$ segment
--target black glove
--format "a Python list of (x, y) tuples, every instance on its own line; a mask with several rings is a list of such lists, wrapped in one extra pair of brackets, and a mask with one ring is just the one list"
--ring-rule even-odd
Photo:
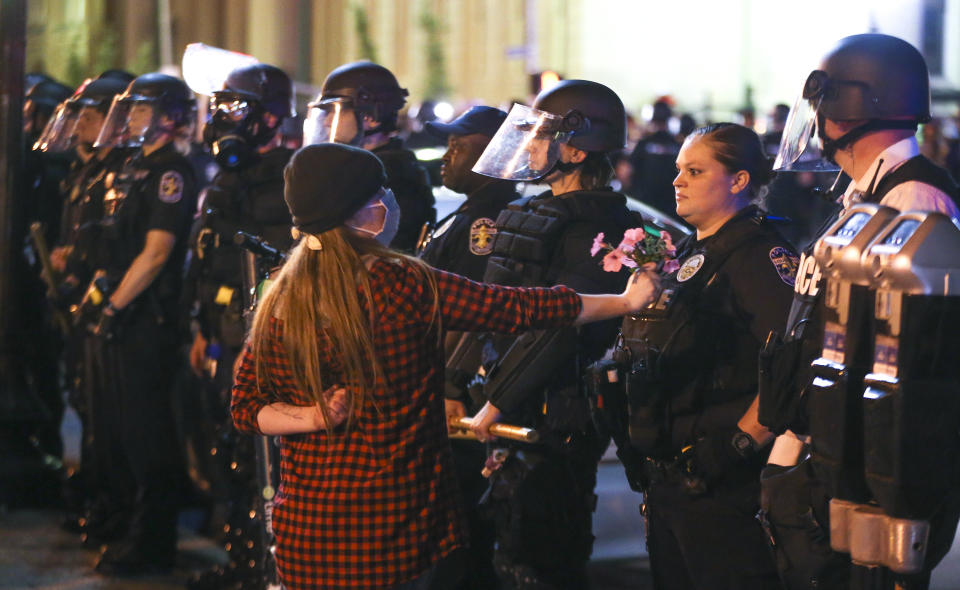
[(69, 311), (70, 307), (79, 301), (83, 294), (82, 290), (82, 286), (73, 275), (68, 275), (68, 277), (59, 283), (55, 291), (50, 294), (50, 302), (55, 308), (65, 311)]
[(108, 341), (112, 340), (116, 337), (118, 332), (120, 311), (115, 308), (109, 302), (100, 308), (98, 317), (95, 323), (91, 324), (90, 329), (91, 334)]
[(697, 440), (693, 448), (694, 469), (705, 478), (708, 484), (718, 481), (745, 461), (757, 455), (757, 446), (750, 435), (737, 428), (732, 428), (711, 432)]

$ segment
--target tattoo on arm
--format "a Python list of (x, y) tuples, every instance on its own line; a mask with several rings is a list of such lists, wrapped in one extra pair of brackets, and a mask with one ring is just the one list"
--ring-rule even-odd
[(300, 411), (300, 407), (287, 404), (283, 403), (278, 403), (273, 406), (275, 410), (291, 418), (298, 420), (303, 420), (303, 417)]

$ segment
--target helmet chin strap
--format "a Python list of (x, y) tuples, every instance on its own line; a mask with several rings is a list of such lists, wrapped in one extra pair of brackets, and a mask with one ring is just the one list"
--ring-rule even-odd
[(870, 133), (882, 130), (911, 130), (916, 131), (918, 123), (914, 121), (904, 120), (893, 120), (873, 119), (864, 124), (853, 129), (836, 139), (830, 139), (823, 133), (825, 118), (822, 114), (818, 114), (818, 132), (822, 145), (823, 156), (831, 162), (836, 163), (834, 158), (837, 152), (850, 146), (861, 138)]
[(583, 166), (583, 161), (579, 162), (562, 162), (558, 159), (553, 166), (535, 180), (538, 181), (543, 180), (552, 174), (553, 172), (558, 171), (565, 175), (578, 169)]

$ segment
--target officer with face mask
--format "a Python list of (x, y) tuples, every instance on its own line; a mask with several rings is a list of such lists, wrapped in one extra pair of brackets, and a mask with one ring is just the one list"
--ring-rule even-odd
[[(481, 440), (489, 439), (488, 427), (498, 420), (539, 429), (542, 443), (532, 446), (504, 447), (495, 454), (487, 503), (494, 516), (497, 539), (494, 565), (506, 588), (587, 588), (585, 566), (592, 550), (591, 517), (597, 497), (593, 494), (598, 460), (605, 446), (591, 423), (588, 401), (580, 385), (581, 371), (612, 345), (618, 328), (615, 321), (578, 330), (544, 331), (517, 339), (490, 343), (483, 359), (486, 378), (482, 394), (486, 402), (473, 419), (473, 430)], [(622, 149), (626, 138), (626, 118), (622, 102), (610, 88), (592, 81), (566, 80), (539, 94), (531, 107), (516, 104), (472, 170), (481, 174), (514, 181), (539, 181), (550, 185), (550, 191), (512, 202), (497, 218), (497, 233), (483, 281), (509, 285), (536, 286), (566, 285), (590, 293), (621, 289), (628, 275), (604, 272), (589, 252), (595, 235), (619, 236), (639, 222), (627, 208), (625, 197), (608, 189), (613, 172), (608, 153)]]
[(387, 185), (394, 193), (402, 214), (397, 236), (391, 246), (402, 251), (413, 252), (424, 224), (433, 224), (436, 218), (435, 202), (426, 171), (411, 150), (405, 148), (401, 139), (396, 136), (398, 112), (406, 102), (407, 90), (400, 87), (394, 75), (385, 67), (369, 62), (354, 62), (337, 67), (325, 79), (319, 96), (309, 105), (307, 117), (304, 123), (303, 145), (326, 142), (349, 144), (372, 151), (385, 165), (388, 178)]
[[(947, 172), (920, 155), (915, 137), (917, 125), (930, 119), (930, 91), (926, 63), (917, 49), (899, 38), (880, 34), (863, 34), (842, 38), (809, 75), (789, 115), (775, 166), (776, 170), (842, 170), (852, 180), (839, 201), (843, 209), (857, 203), (876, 203), (901, 210), (935, 210), (960, 220), (956, 199), (957, 187)], [(812, 379), (810, 367), (824, 343), (823, 273), (812, 254), (812, 243), (800, 260), (789, 317), (781, 341), (772, 339), (765, 353), (769, 369), (760, 383), (760, 421), (778, 435), (763, 475), (763, 508), (785, 584), (790, 588), (823, 587), (845, 587), (848, 581), (847, 559), (830, 551), (826, 490), (813, 474), (808, 462), (809, 421), (819, 418), (807, 415), (802, 406)]]
[[(219, 588), (238, 583), (252, 583), (260, 578), (260, 525), (249, 516), (257, 507), (253, 442), (249, 437), (237, 437), (228, 418), (233, 363), (242, 346), (244, 336), (242, 262), (244, 251), (233, 242), (238, 230), (257, 236), (284, 252), (292, 244), (290, 216), (283, 197), (283, 171), (293, 152), (279, 144), (281, 123), (293, 115), (293, 82), (279, 67), (260, 63), (234, 69), (211, 98), (203, 138), (221, 169), (199, 203), (200, 216), (192, 228), (183, 300), (192, 312), (196, 330), (190, 352), (190, 367), (203, 383), (203, 418), (188, 421), (198, 453), (215, 461), (213, 465), (201, 464), (202, 476), (217, 481), (228, 512), (224, 538), (231, 561), (225, 566), (204, 574), (193, 582), (191, 588)], [(197, 408), (195, 399), (185, 403)]]
[(96, 570), (109, 576), (165, 572), (173, 566), (176, 550), (177, 493), (183, 480), (171, 409), (171, 383), (176, 361), (181, 273), (189, 224), (196, 203), (195, 182), (190, 164), (184, 157), (196, 111), (194, 95), (181, 79), (152, 72), (137, 78), (114, 100), (94, 147), (131, 148), (132, 154), (106, 184), (97, 253), (90, 266), (98, 269), (87, 299), (88, 325), (99, 341), (94, 352), (95, 386), (100, 389), (99, 406), (93, 411), (97, 464), (103, 465), (108, 489), (117, 494), (113, 512), (122, 516), (122, 524), (114, 529)]

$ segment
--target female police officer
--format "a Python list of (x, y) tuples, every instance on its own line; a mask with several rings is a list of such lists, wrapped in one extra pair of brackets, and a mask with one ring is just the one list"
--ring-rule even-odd
[(760, 450), (773, 436), (756, 421), (757, 352), (770, 329), (780, 326), (788, 310), (797, 257), (752, 201), (772, 176), (758, 136), (743, 126), (722, 122), (695, 130), (684, 143), (677, 158), (678, 173), (674, 181), (678, 214), (697, 231), (677, 245), (679, 270), (663, 276), (663, 290), (656, 303), (638, 315), (624, 319), (622, 357), (628, 364), (628, 391), (631, 443), (644, 459), (638, 467), (645, 490), (645, 512), (652, 570), (656, 588), (765, 588), (778, 586), (776, 571), (765, 545), (762, 529), (754, 517), (759, 501)]
[(177, 490), (182, 479), (170, 402), (171, 377), (176, 363), (177, 311), (186, 234), (195, 204), (195, 182), (191, 166), (182, 154), (194, 121), (196, 105), (193, 94), (182, 80), (156, 72), (137, 77), (113, 102), (94, 147), (132, 148), (132, 153), (110, 180), (104, 199), (98, 252), (93, 256), (92, 265), (102, 270), (110, 287), (92, 331), (100, 340), (95, 386), (99, 388), (101, 407), (94, 410), (94, 427), (99, 465), (109, 465), (111, 486), (115, 490), (129, 486), (134, 498), (132, 507), (115, 506), (115, 512), (126, 514), (126, 530), (123, 538), (109, 544), (97, 566), (99, 572), (112, 575), (155, 573), (169, 570), (175, 561), (176, 543)]

